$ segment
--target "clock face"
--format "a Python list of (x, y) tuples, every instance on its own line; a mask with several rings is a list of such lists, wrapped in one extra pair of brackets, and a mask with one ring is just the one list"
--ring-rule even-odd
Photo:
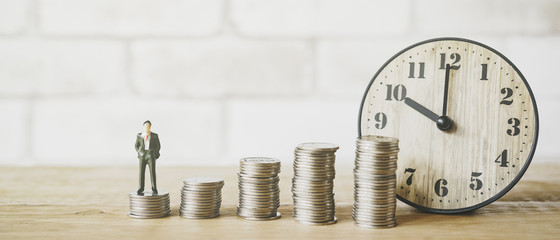
[(531, 89), (518, 69), (500, 53), (484, 45), (470, 40), (450, 38), (429, 40), (414, 45), (398, 53), (380, 69), (371, 81), (363, 98), (359, 123), (359, 135), (379, 135), (399, 138), (399, 148), (396, 192), (399, 199), (411, 205), (424, 210), (442, 213), (456, 213), (475, 209), (491, 203), (511, 189), (527, 169), (534, 153), (538, 134), (538, 118), (536, 105)]

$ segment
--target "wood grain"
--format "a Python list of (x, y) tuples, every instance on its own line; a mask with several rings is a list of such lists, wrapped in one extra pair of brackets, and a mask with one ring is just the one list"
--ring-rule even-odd
[[(128, 204), (128, 193), (136, 188), (136, 167), (74, 168), (66, 167), (30, 168), (0, 167), (0, 239), (214, 239), (426, 239), (557, 239), (560, 232), (560, 165), (545, 165), (533, 164), (518, 185), (501, 199), (481, 209), (469, 213), (453, 215), (441, 215), (422, 212), (401, 203), (397, 207), (398, 226), (390, 229), (363, 229), (354, 225), (351, 217), (353, 182), (351, 168), (338, 168), (335, 184), (338, 224), (326, 226), (308, 226), (297, 223), (291, 216), (292, 207), (290, 189), (291, 175), (290, 166), (284, 166), (280, 182), (282, 219), (262, 222), (244, 220), (234, 215), (237, 202), (236, 167), (225, 168), (193, 167), (158, 168), (159, 186), (171, 193), (172, 215), (166, 218), (142, 220), (127, 218)], [(222, 216), (216, 219), (204, 220), (188, 220), (178, 216), (181, 180), (189, 176), (224, 176)]]

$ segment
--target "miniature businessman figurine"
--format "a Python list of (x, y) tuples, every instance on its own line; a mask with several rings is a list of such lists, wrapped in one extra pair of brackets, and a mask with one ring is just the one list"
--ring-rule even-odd
[(157, 195), (156, 176), (156, 159), (158, 159), (160, 155), (160, 143), (158, 135), (155, 133), (150, 131), (151, 127), (151, 122), (148, 120), (143, 123), (144, 128), (144, 132), (138, 133), (135, 144), (135, 148), (138, 154), (139, 162), (139, 167), (140, 171), (139, 178), (140, 182), (139, 184), (139, 188), (137, 192), (139, 195), (143, 193), (144, 189), (145, 175), (146, 165), (149, 166), (152, 189), (153, 193)]

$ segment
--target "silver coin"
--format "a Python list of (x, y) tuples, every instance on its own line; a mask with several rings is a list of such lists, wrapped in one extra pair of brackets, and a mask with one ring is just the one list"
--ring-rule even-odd
[(158, 206), (167, 205), (170, 203), (166, 202), (157, 202), (153, 203), (137, 202), (131, 202), (133, 201), (129, 202), (129, 205), (140, 206), (147, 206), (145, 207), (154, 206)]
[(158, 212), (169, 210), (170, 208), (170, 206), (153, 207), (149, 208), (141, 207), (130, 206), (130, 211), (136, 211), (140, 212), (144, 211), (147, 212), (151, 212), (160, 211)]
[(169, 200), (169, 197), (165, 197), (167, 198), (157, 199), (147, 199), (133, 198), (129, 198), (130, 201), (134, 202), (138, 202), (153, 203), (164, 202)]
[(179, 210), (184, 213), (190, 214), (209, 215), (216, 214), (214, 213), (219, 212), (219, 209), (192, 209), (181, 207)]
[(129, 213), (128, 216), (132, 218), (143, 219), (159, 218), (164, 217), (170, 214), (169, 213), (168, 211), (167, 213), (166, 213), (159, 215), (148, 216), (140, 215), (136, 215)]
[(243, 199), (241, 199), (238, 205), (245, 208), (249, 207), (254, 208), (274, 208), (278, 207), (280, 202), (275, 200), (271, 201), (255, 201)]
[(166, 213), (170, 211), (170, 209), (161, 210), (155, 211), (141, 211), (132, 209), (128, 212), (134, 215), (141, 216), (158, 216)]
[(263, 190), (256, 188), (251, 188), (243, 187), (239, 192), (245, 196), (252, 197), (264, 198), (263, 197), (275, 198), (279, 193), (279, 189), (273, 189), (271, 190), (267, 189)]
[(160, 197), (165, 196), (170, 194), (166, 191), (160, 191), (156, 194), (150, 191), (145, 191), (141, 194), (138, 194), (135, 190), (134, 192), (130, 192), (129, 195), (131, 197), (152, 198), (150, 197)]
[(156, 198), (145, 198), (133, 197), (129, 197), (130, 200), (139, 201), (151, 202), (158, 201), (164, 201), (169, 199), (169, 196), (164, 196), (166, 197)]
[(246, 216), (239, 214), (237, 214), (243, 218), (243, 219), (256, 221), (260, 221), (275, 220), (280, 218), (281, 216), (282, 215), (278, 212), (277, 212), (267, 216), (257, 216), (259, 217), (251, 216)]
[(366, 136), (361, 136), (356, 139), (356, 140), (360, 142), (365, 141), (375, 143), (398, 143), (400, 139), (396, 138), (384, 136), (370, 135), (364, 135)]
[(331, 220), (335, 215), (335, 212), (318, 212), (310, 210), (297, 210), (294, 214), (294, 218), (305, 219), (307, 220), (305, 221), (310, 221), (319, 222)]
[(273, 164), (278, 165), (280, 164), (280, 160), (278, 159), (266, 157), (248, 157), (240, 159), (240, 163), (241, 165), (256, 164), (260, 165), (263, 164)]
[(210, 215), (199, 215), (189, 214), (181, 213), (180, 216), (187, 219), (210, 219), (219, 217), (220, 215), (219, 213)]
[(303, 143), (298, 145), (297, 148), (298, 150), (315, 151), (335, 151), (339, 149), (339, 146), (335, 144), (330, 143), (314, 142), (310, 142), (306, 143)]
[(153, 204), (136, 203), (131, 203), (129, 204), (132, 208), (133, 207), (150, 208), (155, 207), (169, 206), (169, 202), (163, 202), (165, 203)]
[(335, 215), (335, 212), (329, 211), (325, 211), (321, 212), (317, 211), (313, 211), (309, 209), (301, 209), (294, 212), (294, 218), (305, 219), (307, 219), (307, 221), (314, 221), (319, 222), (331, 220)]
[(167, 198), (163, 199), (139, 199), (129, 198), (129, 202), (134, 203), (139, 203), (154, 204), (158, 204), (162, 203), (167, 202), (171, 199)]
[(182, 190), (181, 192), (181, 196), (187, 198), (207, 199), (210, 199), (221, 198), (222, 195), (221, 192), (214, 192), (216, 191), (208, 192), (203, 192), (205, 191), (198, 192), (187, 190)]
[(259, 194), (268, 195), (274, 193), (279, 192), (279, 188), (277, 187), (271, 188), (271, 186), (262, 186), (264, 187), (256, 186), (244, 185), (240, 184), (238, 187), (242, 193), (243, 192), (249, 194)]
[(271, 220), (276, 219), (277, 210), (280, 204), (279, 197), (280, 190), (278, 184), (280, 179), (278, 175), (280, 172), (280, 162), (278, 159), (262, 157), (252, 157), (248, 158), (244, 158), (240, 160), (240, 171), (238, 175), (239, 202), (236, 213), (241, 217), (245, 219)]
[(362, 226), (375, 227), (394, 226), (396, 225), (396, 220), (388, 220), (390, 219), (384, 220), (380, 220), (368, 221), (363, 219), (357, 218), (353, 218), (356, 224)]
[(381, 217), (373, 219), (369, 217), (363, 217), (353, 216), (353, 219), (357, 222), (362, 223), (360, 224), (365, 224), (379, 226), (387, 225), (396, 224), (396, 220), (395, 218), (387, 217)]
[(396, 225), (395, 215), (396, 207), (396, 174), (399, 148), (398, 145), (398, 139), (389, 137), (375, 136), (362, 136), (356, 139), (355, 165), (353, 173), (354, 177), (354, 204), (352, 210), (352, 216), (356, 225), (362, 227), (372, 228), (377, 227), (392, 227)]
[(331, 224), (335, 222), (335, 209), (333, 189), (333, 181), (336, 175), (335, 168), (335, 162), (336, 158), (335, 153), (339, 148), (337, 145), (326, 143), (305, 143), (297, 146), (294, 152), (294, 162), (293, 166), (294, 172), (294, 176), (292, 179), (292, 199), (294, 207), (293, 211), (293, 215), (296, 220), (301, 223), (317, 225)]
[(131, 214), (137, 216), (153, 217), (162, 216), (160, 215), (165, 215), (171, 211), (169, 210), (165, 211), (155, 212), (128, 212)]
[(170, 211), (169, 202), (169, 195), (167, 191), (162, 191), (157, 194), (147, 191), (142, 194), (138, 194), (134, 192), (129, 193), (129, 216), (133, 218), (156, 218), (163, 217), (168, 215)]
[(253, 206), (255, 205), (246, 206), (238, 205), (237, 208), (238, 211), (249, 212), (274, 212), (274, 211), (279, 205), (279, 203), (275, 204), (270, 204), (266, 206)]
[(294, 159), (297, 160), (304, 162), (313, 162), (324, 163), (328, 163), (336, 161), (336, 155), (326, 155), (312, 154), (308, 154), (300, 153), (295, 155), (294, 154)]
[(322, 222), (314, 222), (306, 221), (303, 219), (296, 218), (296, 222), (297, 221), (303, 224), (310, 225), (326, 225), (335, 224), (337, 222), (337, 218), (335, 217), (331, 219), (333, 220), (329, 220)]
[(179, 212), (181, 217), (195, 219), (201, 219), (214, 218), (220, 215), (220, 208), (222, 201), (222, 197), (221, 190), (224, 185), (224, 182), (222, 178), (208, 177), (191, 177), (183, 180), (183, 186), (181, 189), (181, 202)]

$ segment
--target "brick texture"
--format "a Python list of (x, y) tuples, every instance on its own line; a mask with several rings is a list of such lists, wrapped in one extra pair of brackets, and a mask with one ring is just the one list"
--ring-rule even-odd
[(0, 0), (0, 34), (18, 34), (22, 32), (25, 28), (28, 21), (28, 17), (27, 13), (29, 8), (29, 0)]
[(414, 1), (414, 14), (415, 12), (414, 24), (420, 32), (434, 34), (444, 34), (467, 35), (480, 33), (489, 34), (514, 34), (518, 33), (529, 34), (540, 34), (559, 30), (559, 26), (560, 2), (552, 0), (539, 0), (535, 1), (523, 0), (501, 0), (487, 1), (483, 0), (463, 1), (428, 0), (424, 1)]
[(2, 153), (0, 156), (0, 164), (6, 164), (21, 165), (30, 164), (26, 161), (26, 149), (28, 140), (27, 127), (27, 118), (28, 114), (27, 105), (25, 102), (16, 100), (0, 100), (0, 125), (2, 129), (2, 133), (0, 139), (0, 146), (2, 146)]
[(306, 44), (295, 41), (250, 41), (228, 38), (224, 39), (197, 41), (149, 41), (135, 43), (133, 47), (134, 62), (133, 69), (134, 85), (141, 94), (152, 95), (209, 97), (239, 95), (273, 96), (278, 95), (297, 95), (305, 92), (311, 80), (310, 49)]
[(63, 41), (16, 39), (0, 40), (0, 91), (0, 96), (25, 96), (33, 94), (48, 95), (102, 94), (113, 93), (124, 88), (124, 49), (122, 44), (106, 41)]
[(41, 31), (49, 34), (64, 35), (109, 35), (113, 36), (160, 35), (178, 36), (187, 35), (192, 35), (196, 36), (212, 34), (218, 31), (222, 25), (223, 7), (223, 1), (219, 0), (164, 0), (160, 1), (152, 0), (84, 0), (80, 1), (66, 0), (40, 0), (40, 23)]
[(300, 37), (313, 36), (367, 36), (403, 34), (408, 30), (410, 16), (410, 5), (405, 1), (380, 1), (358, 0), (233, 0), (231, 4), (232, 12), (232, 20), (237, 29), (245, 34), (253, 36), (296, 36)]
[(560, 36), (558, 37), (539, 38), (531, 37), (521, 37), (508, 39), (507, 43), (507, 56), (520, 70), (526, 78), (534, 93), (539, 97), (547, 100), (551, 99), (560, 100), (559, 92), (557, 86), (557, 76), (552, 72), (560, 66), (560, 58), (555, 56), (560, 52)]
[(559, 162), (560, 154), (557, 144), (560, 96), (556, 70), (560, 64), (560, 0), (475, 0), (469, 1), (419, 0), (391, 1), (369, 0), (31, 0), (0, 0), (0, 124), (3, 128), (1, 165), (136, 165), (137, 161), (132, 144), (143, 120), (150, 119), (154, 124), (154, 131), (162, 135), (162, 165), (237, 165), (239, 158), (256, 155), (278, 157), (289, 165), (296, 144), (308, 141), (325, 141), (341, 144), (336, 164), (352, 165), (360, 102), (368, 83), (381, 66), (397, 52), (417, 42), (438, 37), (462, 37), (483, 43), (503, 53), (522, 71), (535, 94), (540, 112), (540, 136), (535, 162)]
[(228, 121), (226, 126), (229, 131), (229, 151), (233, 161), (245, 156), (268, 156), (280, 158), (289, 165), (292, 161), (294, 148), (300, 143), (307, 142), (329, 142), (341, 145), (338, 155), (338, 164), (351, 165), (353, 161), (354, 142), (357, 135), (357, 118), (360, 101), (336, 101), (325, 99), (319, 100), (279, 100), (257, 101), (244, 100), (232, 101), (228, 107), (227, 117)]
[(159, 134), (162, 147), (159, 162), (169, 165), (199, 165), (212, 164), (212, 159), (218, 159), (221, 153), (215, 149), (221, 149), (223, 144), (221, 140), (222, 127), (221, 123), (222, 113), (220, 105), (213, 102), (191, 101), (179, 101), (144, 99), (125, 98), (121, 99), (75, 99), (71, 101), (65, 100), (44, 100), (35, 104), (33, 111), (33, 119), (32, 128), (33, 132), (32, 149), (33, 156), (41, 164), (95, 165), (106, 164), (138, 164), (134, 145), (136, 134), (142, 130), (142, 123), (146, 120), (150, 120), (153, 125), (152, 130)]
[(560, 105), (560, 99), (555, 100), (541, 99), (537, 98), (537, 103), (539, 111), (539, 136), (536, 153), (535, 152), (534, 161), (541, 162), (558, 161), (558, 156), (560, 156), (560, 149), (558, 146), (558, 124), (560, 121), (560, 116), (557, 110)]
[(371, 79), (378, 70), (388, 60), (395, 54), (414, 42), (401, 41), (326, 41), (318, 43), (317, 52), (317, 73), (318, 87), (319, 91), (332, 95), (354, 97), (362, 95)]

